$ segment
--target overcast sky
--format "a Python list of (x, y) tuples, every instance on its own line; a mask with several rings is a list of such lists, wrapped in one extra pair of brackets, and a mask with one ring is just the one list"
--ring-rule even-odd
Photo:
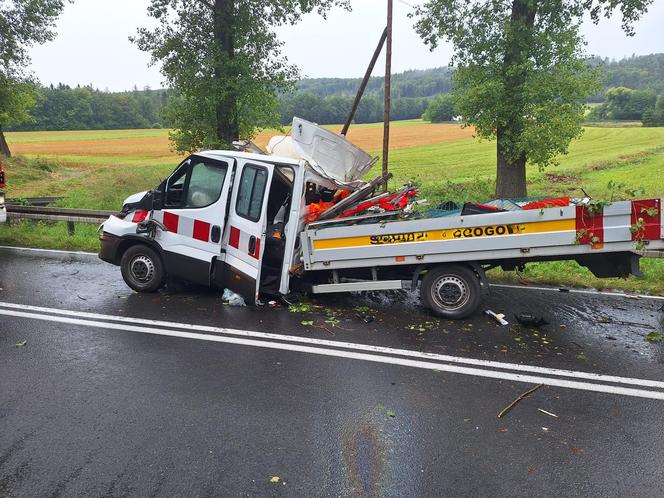
[[(145, 12), (148, 0), (76, 0), (67, 5), (57, 27), (58, 36), (55, 40), (32, 50), (32, 69), (43, 84), (63, 82), (71, 85), (91, 83), (95, 87), (114, 91), (128, 90), (135, 86), (161, 87), (163, 79), (156, 67), (148, 67), (149, 57), (128, 41), (128, 37), (136, 32), (136, 28), (150, 24)], [(284, 52), (291, 62), (299, 66), (304, 77), (358, 77), (363, 74), (380, 35), (385, 19), (385, 0), (352, 0), (353, 12), (337, 10), (331, 13), (326, 21), (314, 14), (308, 15), (298, 26), (280, 29), (278, 34), (285, 43)], [(619, 18), (604, 20), (597, 26), (590, 23), (584, 25), (583, 32), (588, 42), (587, 53), (618, 59), (633, 54), (646, 54), (664, 51), (664, 0), (655, 0), (649, 11), (636, 26), (637, 36), (627, 38), (621, 30)], [(449, 62), (451, 54), (450, 47), (442, 47), (432, 53), (423, 44), (412, 29), (412, 21), (406, 15), (411, 8), (400, 0), (395, 0), (393, 63), (393, 72), (442, 66)], [(375, 74), (382, 73), (382, 67), (377, 65)], [(422, 3), (415, 0), (407, 0), (409, 4)]]

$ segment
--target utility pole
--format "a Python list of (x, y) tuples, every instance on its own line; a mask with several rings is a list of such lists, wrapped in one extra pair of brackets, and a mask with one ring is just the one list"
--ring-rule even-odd
[[(382, 175), (386, 176), (388, 172), (389, 138), (390, 124), (391, 96), (391, 67), (392, 45), (392, 28), (393, 6), (393, 0), (387, 0), (387, 26), (386, 49), (385, 83), (384, 94), (384, 127), (383, 144), (382, 167)], [(387, 192), (387, 182), (384, 186), (384, 191)]]

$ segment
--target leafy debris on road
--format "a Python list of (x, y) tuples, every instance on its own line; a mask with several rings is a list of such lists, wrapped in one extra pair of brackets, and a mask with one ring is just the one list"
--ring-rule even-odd
[(389, 410), (386, 412), (389, 417), (394, 418), (396, 417), (396, 413), (394, 411), (390, 410)]
[(501, 418), (509, 411), (518, 403), (522, 400), (529, 396), (537, 390), (544, 386), (543, 384), (539, 384), (531, 389), (523, 393), (508, 405), (499, 413), (497, 417)]
[(301, 323), (302, 325), (307, 326), (311, 326), (315, 323), (314, 322), (313, 320), (302, 320)]
[(664, 337), (662, 333), (653, 331), (649, 333), (645, 336), (645, 340), (651, 343), (660, 343)]
[(432, 321), (427, 321), (417, 324), (411, 324), (406, 326), (407, 329), (410, 330), (416, 331), (422, 333), (426, 331), (432, 330), (436, 327), (436, 323)]
[(20, 342), (15, 344), (15, 347), (20, 348), (18, 347), (23, 347), (27, 345), (27, 340), (24, 340)]
[(557, 418), (559, 416), (551, 412), (544, 410), (540, 408), (538, 408), (538, 411), (552, 417)]
[(296, 304), (291, 304), (288, 308), (289, 312), (294, 313), (308, 313), (312, 311), (313, 311), (313, 305), (306, 303), (300, 303)]

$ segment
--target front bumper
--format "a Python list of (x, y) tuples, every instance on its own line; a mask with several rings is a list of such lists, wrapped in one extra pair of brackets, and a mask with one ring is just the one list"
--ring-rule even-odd
[(120, 265), (119, 248), (122, 239), (119, 237), (102, 231), (100, 238), (100, 249), (98, 257), (102, 260), (115, 265)]

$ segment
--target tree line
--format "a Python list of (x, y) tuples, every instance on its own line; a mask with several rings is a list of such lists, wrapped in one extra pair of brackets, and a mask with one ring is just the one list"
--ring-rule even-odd
[[(91, 86), (75, 87), (60, 84), (37, 88), (37, 102), (28, 120), (8, 127), (10, 131), (146, 128), (172, 127), (174, 122), (165, 110), (173, 92), (169, 90), (145, 88), (113, 93), (96, 89)], [(654, 111), (658, 93), (664, 93), (664, 54), (653, 54), (614, 61), (596, 58), (589, 60), (590, 64), (600, 67), (606, 90), (588, 98), (589, 102), (603, 103), (593, 108), (588, 120), (641, 120), (646, 110)], [(295, 115), (321, 124), (338, 124), (345, 120), (360, 82), (360, 78), (317, 78), (299, 80), (293, 92), (279, 94), (279, 122), (287, 126)], [(453, 72), (449, 67), (408, 71), (393, 75), (392, 120), (424, 118), (435, 122), (448, 121), (456, 114), (450, 99), (437, 96), (451, 94)], [(372, 77), (355, 116), (355, 123), (379, 122), (383, 116), (383, 77)]]
[(7, 128), (14, 131), (112, 129), (149, 128), (162, 128), (165, 117), (163, 111), (169, 99), (169, 92), (165, 90), (135, 89), (129, 92), (112, 93), (98, 90), (88, 86), (72, 88), (63, 84), (39, 88), (37, 92), (37, 102), (30, 112), (30, 118), (23, 122)]

